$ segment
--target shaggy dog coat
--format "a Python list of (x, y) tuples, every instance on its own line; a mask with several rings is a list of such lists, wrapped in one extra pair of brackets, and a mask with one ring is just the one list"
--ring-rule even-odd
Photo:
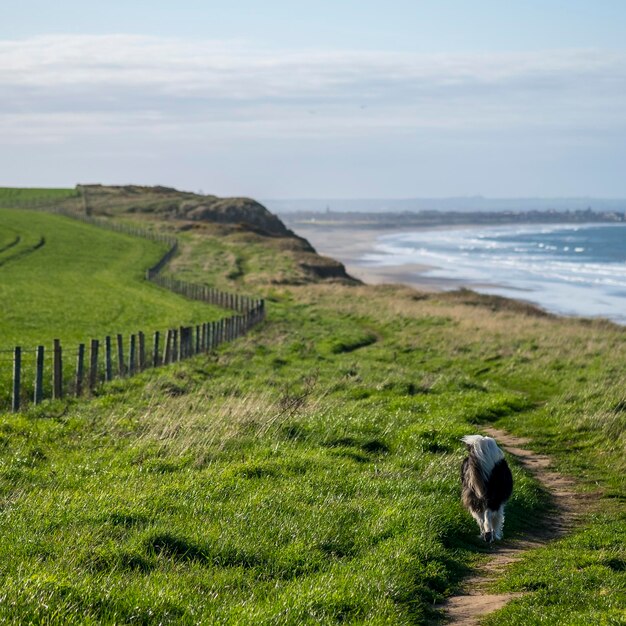
[(490, 543), (496, 539), (501, 539), (504, 520), (504, 507), (512, 492), (513, 484), (512, 476), (501, 449), (497, 445), (493, 438), (479, 435), (467, 435), (461, 439), (468, 447), (469, 455), (463, 462), (461, 470), (462, 490), (462, 503), (470, 512), (479, 525), (481, 536), (485, 541)]

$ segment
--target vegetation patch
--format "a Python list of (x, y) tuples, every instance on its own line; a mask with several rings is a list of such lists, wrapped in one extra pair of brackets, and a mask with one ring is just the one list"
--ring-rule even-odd
[(318, 344), (319, 349), (322, 353), (327, 352), (334, 354), (350, 353), (373, 344), (377, 341), (377, 336), (373, 333), (369, 331), (361, 331), (355, 330), (355, 331), (324, 340)]

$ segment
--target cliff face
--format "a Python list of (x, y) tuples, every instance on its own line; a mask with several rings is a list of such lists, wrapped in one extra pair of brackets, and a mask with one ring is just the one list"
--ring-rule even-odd
[(360, 282), (347, 275), (344, 265), (333, 259), (318, 255), (308, 241), (287, 228), (281, 220), (258, 202), (249, 198), (224, 198), (181, 191), (171, 188), (159, 186), (152, 187), (132, 185), (120, 186), (82, 185), (77, 187), (84, 198), (84, 203), (91, 213), (105, 215), (138, 214), (146, 218), (163, 219), (176, 224), (177, 229), (186, 230), (195, 226), (220, 226), (220, 235), (224, 237), (236, 234), (248, 233), (269, 247), (275, 248), (277, 253), (290, 255), (299, 269), (299, 275), (293, 282), (315, 282), (325, 280), (348, 282)]
[(163, 218), (227, 224), (238, 224), (268, 236), (287, 236), (291, 233), (280, 219), (255, 200), (248, 198), (222, 198), (211, 195), (203, 195), (160, 186), (151, 187), (131, 185), (121, 186), (82, 185), (78, 188), (84, 195), (86, 203), (94, 214), (131, 213), (152, 214)]
[(237, 224), (244, 225), (258, 233), (273, 236), (288, 236), (292, 234), (278, 217), (271, 213), (262, 205), (256, 201), (248, 198), (225, 198), (207, 197), (206, 199), (188, 200), (181, 203), (179, 217), (197, 221)]

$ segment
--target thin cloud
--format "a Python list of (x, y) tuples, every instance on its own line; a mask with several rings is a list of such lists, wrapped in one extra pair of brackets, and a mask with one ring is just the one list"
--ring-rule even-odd
[(97, 135), (118, 130), (186, 136), (202, 133), (206, 138), (236, 136), (361, 136), (418, 129), (474, 130), (549, 127), (562, 128), (623, 127), (626, 102), (626, 55), (587, 50), (491, 55), (425, 55), (363, 51), (276, 51), (257, 49), (241, 41), (194, 41), (127, 35), (87, 36), (54, 36), (0, 42), (0, 131), (6, 143), (38, 136), (47, 141), (62, 141), (69, 136)]

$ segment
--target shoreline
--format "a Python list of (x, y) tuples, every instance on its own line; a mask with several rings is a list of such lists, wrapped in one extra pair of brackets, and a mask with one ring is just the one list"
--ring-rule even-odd
[[(307, 239), (319, 254), (331, 257), (343, 263), (348, 274), (368, 284), (376, 285), (394, 283), (404, 284), (427, 292), (438, 292), (466, 287), (470, 284), (466, 281), (426, 276), (426, 272), (437, 269), (437, 266), (417, 263), (389, 265), (366, 265), (359, 262), (364, 255), (373, 251), (378, 238), (383, 235), (402, 234), (406, 229), (389, 228), (381, 229), (366, 228), (340, 229), (330, 226), (297, 226), (296, 234)], [(449, 227), (439, 225), (430, 227), (424, 226), (411, 229), (416, 231), (439, 230)], [(468, 224), (461, 227), (472, 227)]]
[[(403, 284), (421, 291), (434, 293), (465, 288), (489, 295), (497, 295), (527, 303), (559, 316), (592, 319), (606, 319), (621, 326), (626, 324), (618, 294), (606, 293), (592, 299), (585, 307), (567, 305), (586, 296), (584, 292), (577, 291), (576, 285), (567, 284), (547, 283), (538, 291), (529, 285), (501, 282), (493, 275), (494, 280), (429, 275), (433, 270), (443, 274), (444, 267), (417, 262), (400, 264), (370, 263), (364, 259), (365, 255), (373, 253), (380, 236), (406, 234), (409, 229), (374, 229), (370, 228), (338, 229), (331, 226), (299, 226), (296, 233), (308, 240), (318, 253), (336, 259), (344, 264), (348, 274), (368, 284)], [(483, 224), (467, 224), (462, 226), (455, 224), (451, 226), (412, 227), (409, 232), (423, 232), (441, 230), (457, 230), (483, 227)], [(584, 225), (574, 224), (574, 226), (590, 226), (595, 224)], [(395, 260), (390, 254), (390, 261)]]

